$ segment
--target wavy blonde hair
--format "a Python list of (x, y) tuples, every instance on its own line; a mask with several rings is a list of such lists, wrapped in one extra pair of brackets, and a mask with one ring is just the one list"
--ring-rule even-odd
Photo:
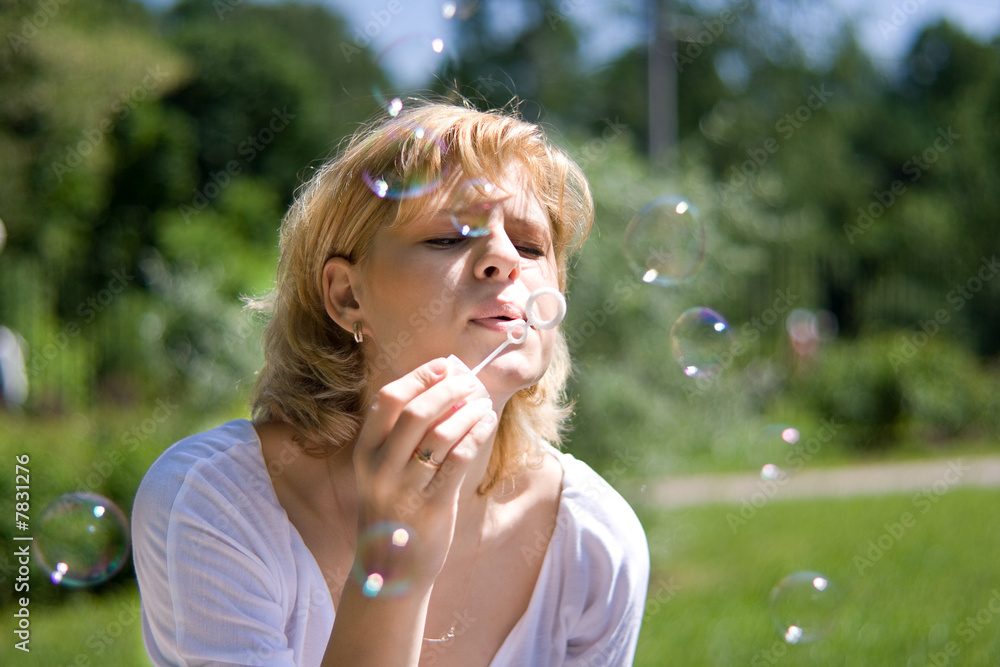
[[(501, 182), (505, 167), (514, 159), (524, 165), (537, 196), (551, 219), (560, 290), (566, 292), (568, 260), (588, 236), (593, 220), (593, 203), (588, 183), (579, 167), (562, 151), (551, 144), (538, 126), (525, 122), (510, 111), (478, 111), (467, 106), (415, 101), (395, 116), (383, 116), (362, 127), (333, 158), (324, 163), (300, 189), (281, 226), (279, 263), (274, 291), (262, 298), (248, 300), (248, 307), (269, 316), (264, 333), (264, 362), (250, 398), (255, 422), (283, 421), (292, 425), (307, 442), (318, 444), (313, 453), (329, 452), (356, 439), (371, 390), (368, 385), (369, 365), (359, 344), (328, 316), (324, 303), (322, 281), (323, 267), (331, 257), (343, 257), (354, 263), (365, 262), (379, 229), (404, 224), (432, 206), (433, 194), (461, 176)], [(539, 382), (514, 394), (503, 410), (487, 476), (480, 488), (484, 493), (502, 479), (510, 478), (540, 456), (542, 440), (558, 446), (570, 411), (563, 394), (570, 367), (568, 348), (559, 330), (550, 366)]]

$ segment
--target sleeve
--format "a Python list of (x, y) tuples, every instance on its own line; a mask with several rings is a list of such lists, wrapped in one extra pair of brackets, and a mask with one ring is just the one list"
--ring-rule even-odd
[(577, 585), (587, 588), (582, 603), (582, 611), (568, 634), (566, 652), (562, 667), (619, 667), (632, 665), (644, 612), (650, 569), (648, 544), (642, 527), (634, 512), (624, 499), (608, 486), (596, 507), (586, 508), (592, 519), (581, 523), (576, 547), (580, 566)]
[(252, 523), (208, 481), (187, 476), (174, 498), (156, 498), (157, 493), (138, 494), (133, 518), (138, 529), (134, 546), (136, 568), (141, 593), (144, 641), (154, 665), (263, 665), (284, 667), (296, 664), (284, 631), (286, 617), (281, 578), (275, 575), (273, 558), (264, 539)]

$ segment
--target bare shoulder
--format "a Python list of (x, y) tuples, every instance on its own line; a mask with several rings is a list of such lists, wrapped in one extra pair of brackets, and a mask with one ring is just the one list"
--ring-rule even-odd
[(563, 480), (563, 467), (552, 453), (545, 451), (540, 459), (522, 471), (512, 480), (507, 480), (493, 498), (499, 511), (501, 532), (520, 534), (525, 532), (549, 535), (554, 527), (560, 503)]

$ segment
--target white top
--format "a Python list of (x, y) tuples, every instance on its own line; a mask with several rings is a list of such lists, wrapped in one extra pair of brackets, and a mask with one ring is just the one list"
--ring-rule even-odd
[[(178, 442), (161, 455), (143, 479), (136, 496), (132, 517), (134, 561), (140, 587), (142, 632), (147, 651), (155, 665), (253, 665), (309, 667), (320, 665), (334, 621), (334, 607), (321, 570), (276, 498), (252, 423), (236, 420)], [(530, 603), (492, 661), (491, 667), (533, 667), (537, 666), (614, 667), (632, 664), (644, 608), (649, 572), (648, 544), (638, 519), (624, 499), (585, 463), (549, 447), (564, 469), (557, 520)], [(526, 558), (543, 557), (528, 544), (521, 550)]]

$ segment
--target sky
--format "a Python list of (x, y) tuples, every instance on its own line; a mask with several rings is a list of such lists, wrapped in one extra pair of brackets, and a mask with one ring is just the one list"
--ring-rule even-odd
[[(449, 38), (461, 29), (463, 11), (486, 11), (479, 0), (313, 0), (329, 6), (344, 14), (356, 43), (369, 45), (396, 74), (401, 83), (412, 83), (448, 55)], [(803, 0), (812, 8), (814, 20), (801, 27), (804, 43), (809, 44), (810, 33), (820, 34), (848, 18), (856, 22), (861, 43), (871, 54), (875, 62), (887, 70), (904, 54), (921, 28), (944, 17), (956, 23), (971, 35), (985, 41), (1000, 33), (1000, 0)], [(638, 19), (647, 0), (560, 0), (557, 4), (561, 15), (580, 27), (585, 38), (585, 53), (593, 64), (608, 59), (645, 37), (645, 21)], [(503, 3), (504, 11), (491, 13), (489, 20), (499, 33), (514, 33), (523, 20), (522, 5), (532, 6), (531, 0)], [(727, 7), (738, 8), (742, 0), (701, 0), (712, 12), (720, 12)], [(441, 37), (444, 49), (436, 54), (430, 45), (434, 37)], [(171, 5), (173, 0), (145, 0), (148, 5), (161, 7)], [(456, 14), (448, 20), (443, 9), (448, 5), (456, 6)], [(614, 7), (636, 7), (630, 16)], [(241, 0), (221, 0), (232, 3)]]

